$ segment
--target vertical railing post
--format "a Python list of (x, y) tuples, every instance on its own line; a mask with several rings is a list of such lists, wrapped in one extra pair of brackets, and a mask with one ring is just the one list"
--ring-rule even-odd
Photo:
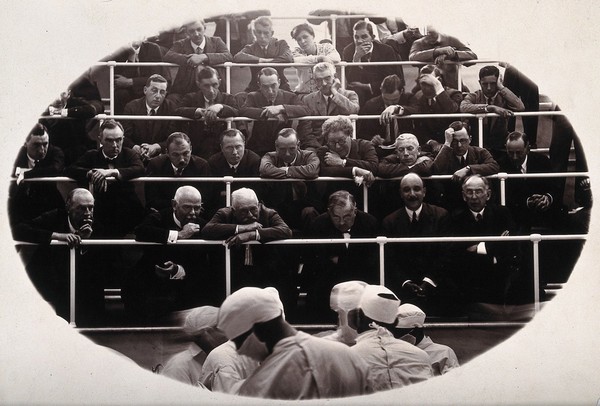
[(343, 61), (342, 61), (338, 64), (340, 67), (340, 76), (341, 87), (344, 89), (346, 89), (346, 68), (347, 62)]
[(366, 213), (368, 213), (368, 188), (365, 182), (364, 181), (362, 185), (363, 189), (363, 211)]
[(534, 315), (540, 311), (540, 294), (539, 290), (540, 284), (540, 272), (539, 249), (539, 243), (541, 240), (541, 234), (531, 234), (530, 238), (533, 244), (533, 272), (534, 306)]
[(357, 114), (351, 114), (347, 117), (351, 120), (352, 130), (352, 139), (356, 140), (357, 138), (357, 129), (356, 131), (358, 116)]
[[(337, 46), (336, 41), (337, 39), (336, 28), (337, 23), (336, 22), (338, 16), (335, 14), (330, 15), (331, 21), (331, 37), (333, 46), (337, 49)], [(341, 86), (345, 88), (344, 83), (343, 81)]]
[(77, 247), (69, 247), (69, 270), (70, 274), (69, 295), (70, 300), (69, 305), (70, 312), (69, 313), (69, 324), (74, 327), (76, 326), (76, 308), (75, 304), (76, 300), (76, 251)]
[(230, 206), (231, 204), (231, 184), (233, 181), (233, 177), (231, 176), (226, 176), (222, 179), (224, 179), (226, 188), (226, 207)]
[(226, 77), (226, 92), (230, 94), (231, 94), (231, 72), (232, 62), (224, 62)]
[(231, 253), (230, 249), (226, 246), (225, 247), (225, 266), (226, 278), (225, 283), (226, 297), (230, 295), (231, 295)]
[(226, 123), (227, 129), (231, 129), (232, 127), (233, 117), (228, 117), (225, 119)]
[(380, 285), (385, 285), (385, 245), (387, 241), (387, 237), (382, 236), (378, 236), (377, 238), (377, 242), (379, 245), (379, 277)]
[(507, 173), (503, 172), (498, 172), (498, 177), (500, 181), (500, 203), (502, 206), (506, 206), (506, 185)]
[(484, 115), (479, 115), (478, 118), (478, 128), (479, 132), (478, 141), (479, 142), (478, 146), (481, 148), (485, 147), (484, 146), (483, 141), (484, 143), (483, 124)]
[(231, 23), (229, 18), (227, 17), (225, 17), (225, 21), (226, 27), (225, 25), (226, 33), (226, 43), (228, 50), (232, 51), (231, 50)]
[(115, 102), (115, 91), (114, 74), (114, 70), (116, 65), (116, 61), (110, 61), (106, 64), (108, 64), (109, 70), (109, 95), (110, 99), (109, 104), (109, 114), (114, 116), (115, 112), (114, 108)]
[(456, 64), (457, 70), (457, 78), (458, 82), (457, 84), (458, 90), (462, 92), (462, 74), (461, 70), (462, 68), (462, 64), (458, 64), (458, 63)]

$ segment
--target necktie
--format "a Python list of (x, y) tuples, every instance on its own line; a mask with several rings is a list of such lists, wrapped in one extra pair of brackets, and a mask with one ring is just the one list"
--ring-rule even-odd
[(409, 226), (409, 231), (410, 235), (414, 235), (415, 232), (418, 225), (418, 219), (415, 211), (413, 211), (413, 212), (410, 225)]
[(232, 176), (236, 174), (236, 167), (232, 166), (230, 166), (230, 175), (232, 175)]
[[(343, 234), (343, 238), (346, 239), (350, 239), (351, 237), (349, 232), (344, 232)], [(345, 243), (346, 248), (350, 247), (349, 246), (349, 243)]]
[(464, 156), (461, 156), (460, 161), (461, 168), (464, 168), (466, 163), (465, 164), (465, 160)]
[(487, 99), (487, 103), (488, 105), (492, 105), (493, 103), (493, 99), (488, 97)]
[(327, 97), (327, 103), (326, 112), (327, 114), (325, 115), (329, 115), (330, 109), (329, 111), (331, 102), (331, 97)]
[(182, 168), (178, 168), (175, 173), (175, 176), (180, 177), (182, 176), (182, 173), (184, 169)]
[(477, 213), (476, 218), (477, 223), (480, 223), (482, 219), (482, 217), (481, 213)]
[(195, 51), (197, 53), (195, 54), (200, 54), (202, 53), (202, 49), (198, 46)]
[(416, 211), (413, 211), (412, 220), (410, 221), (414, 224), (418, 222), (418, 217), (417, 219)]
[(33, 168), (34, 168), (38, 165), (40, 161), (38, 160), (34, 160), (33, 164)]
[(155, 109), (151, 109), (148, 114), (149, 116), (153, 116), (156, 115), (156, 111)]

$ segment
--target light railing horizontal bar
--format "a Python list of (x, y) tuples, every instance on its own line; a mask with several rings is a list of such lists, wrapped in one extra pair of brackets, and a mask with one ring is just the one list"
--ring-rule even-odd
[[(538, 234), (530, 234), (532, 235), (512, 236), (488, 236), (448, 237), (389, 237), (381, 236), (369, 238), (353, 238), (349, 239), (337, 238), (293, 239), (277, 240), (265, 243), (254, 241), (246, 243), (252, 245), (258, 244), (275, 245), (306, 245), (329, 244), (337, 244), (350, 243), (354, 244), (377, 243), (432, 243), (455, 242), (503, 242), (526, 241), (582, 240), (587, 240), (587, 234), (542, 235)], [(164, 243), (146, 242), (141, 242), (131, 239), (83, 239), (79, 245), (86, 246), (119, 245), (165, 245)], [(195, 239), (193, 240), (178, 240), (176, 243), (167, 245), (222, 245), (225, 240), (207, 240)], [(62, 246), (66, 246), (68, 242), (52, 240), (50, 245)], [(18, 241), (14, 241), (16, 245), (38, 245), (40, 244)]]
[(526, 326), (528, 322), (505, 322), (497, 321), (495, 322), (446, 322), (424, 323), (424, 327), (429, 329), (444, 328), (516, 328), (520, 328)]
[(92, 66), (120, 66), (139, 67), (143, 67), (147, 66), (149, 67), (154, 66), (177, 67), (180, 65), (172, 63), (164, 62), (128, 62), (106, 61), (100, 61), (93, 64)]
[[(128, 180), (128, 182), (178, 182), (228, 182), (232, 183), (241, 182), (289, 182), (306, 181), (310, 182), (315, 181), (350, 181), (353, 179), (341, 177), (327, 177), (323, 176), (312, 179), (297, 179), (293, 178), (279, 179), (255, 177), (235, 177), (227, 176), (225, 177), (142, 177)], [(543, 173), (515, 174), (501, 173), (485, 176), (490, 179), (532, 178), (552, 178), (589, 177), (589, 172), (557, 172), (555, 173)], [(23, 180), (23, 182), (76, 182), (74, 179), (62, 176), (52, 177), (28, 178)], [(442, 180), (452, 179), (453, 175), (432, 175), (421, 179)], [(376, 177), (376, 180), (385, 181), (390, 181), (401, 180), (403, 177), (385, 178)], [(106, 179), (110, 181), (115, 181), (115, 178), (111, 177)], [(11, 178), (14, 182), (17, 178)]]

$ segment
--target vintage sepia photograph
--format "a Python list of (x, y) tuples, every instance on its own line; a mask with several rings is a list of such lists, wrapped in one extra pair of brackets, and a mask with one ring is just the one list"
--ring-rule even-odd
[(598, 170), (595, 130), (598, 78), (593, 74), (599, 7), (589, 0), (565, 6), (556, 1), (427, 3), (285, 2), (242, 3), (63, 1), (8, 3), (3, 31), (10, 56), (3, 64), (5, 93), (2, 98), (4, 198), (3, 222), (2, 362), (9, 368), (0, 381), (0, 400), (9, 404), (95, 404), (280, 403), (288, 401), (336, 404), (594, 404), (599, 401), (597, 364), (600, 332), (596, 322), (600, 309), (593, 199)]

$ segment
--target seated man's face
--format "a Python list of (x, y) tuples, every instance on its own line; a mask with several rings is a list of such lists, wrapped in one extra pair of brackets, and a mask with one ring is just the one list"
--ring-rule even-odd
[(220, 82), (217, 77), (213, 76), (214, 77), (202, 79), (197, 81), (197, 85), (200, 90), (205, 98), (210, 101), (213, 102), (216, 98), (219, 93), (219, 88)]
[(179, 169), (184, 169), (188, 165), (191, 158), (191, 148), (190, 144), (183, 140), (176, 140), (167, 146), (167, 155), (170, 161), (173, 166)]
[(415, 164), (417, 160), (419, 152), (419, 145), (413, 141), (407, 140), (398, 140), (396, 148), (396, 153), (399, 158), (401, 163), (405, 165), (410, 166)]
[(354, 224), (356, 216), (356, 206), (349, 201), (345, 206), (336, 205), (332, 207), (328, 208), (328, 213), (332, 223), (336, 229), (343, 233), (346, 232), (352, 228)]
[(155, 109), (160, 107), (166, 96), (167, 90), (167, 82), (157, 82), (151, 81), (149, 85), (144, 87), (144, 92), (146, 103), (150, 108)]
[(202, 203), (200, 193), (196, 194), (186, 193), (179, 197), (179, 201), (173, 200), (173, 208), (175, 217), (178, 219), (182, 226), (189, 223), (197, 223), (197, 222), (202, 210)]
[(355, 45), (357, 46), (361, 45), (370, 46), (372, 45), (373, 39), (369, 32), (366, 28), (362, 29), (361, 29), (354, 31), (353, 37)]
[(253, 30), (254, 37), (256, 38), (256, 42), (259, 46), (263, 47), (268, 45), (270, 41), (273, 36), (274, 31), (273, 31), (271, 26), (269, 25), (256, 24)]
[(287, 137), (278, 137), (275, 142), (275, 146), (277, 157), (281, 160), (287, 164), (291, 164), (296, 157), (298, 150), (298, 141), (296, 135), (291, 135)]
[(427, 33), (424, 38), (424, 41), (429, 44), (432, 45), (437, 43), (439, 36), (439, 32), (433, 27), (428, 25), (427, 29)]
[(528, 146), (526, 146), (522, 139), (511, 141), (507, 142), (506, 147), (506, 151), (509, 158), (511, 162), (515, 168), (520, 168), (525, 160), (529, 150)]
[(468, 179), (466, 183), (462, 187), (462, 191), (463, 199), (466, 203), (470, 210), (476, 212), (480, 212), (486, 205), (491, 196), (491, 192), (482, 179), (476, 177)]
[(456, 156), (463, 156), (467, 151), (470, 144), (471, 139), (466, 129), (464, 128), (454, 133), (452, 142), (451, 146)]
[(334, 81), (334, 77), (329, 70), (322, 71), (316, 70), (313, 75), (317, 89), (321, 91), (324, 95), (328, 96), (331, 95), (331, 87)]
[(479, 80), (480, 85), (483, 93), (486, 97), (491, 98), (497, 93), (498, 89), (497, 83), (498, 79), (495, 75), (489, 75), (491, 76), (486, 76)]
[(390, 93), (384, 93), (383, 91), (381, 95), (384, 102), (384, 105), (387, 107), (391, 105), (394, 105), (399, 104), (400, 98), (400, 97), (402, 93), (400, 90), (395, 90), (394, 92)]
[(346, 158), (350, 152), (351, 144), (351, 136), (347, 134), (342, 131), (332, 132), (333, 133), (328, 134), (327, 139), (327, 145), (330, 151), (334, 152), (342, 158)]
[(189, 39), (197, 45), (200, 45), (204, 39), (205, 29), (204, 25), (198, 22), (196, 22), (186, 27), (186, 33)]
[(104, 129), (100, 136), (100, 142), (102, 146), (102, 149), (105, 155), (110, 158), (114, 158), (118, 156), (122, 148), (123, 141), (124, 137), (123, 132), (120, 128), (116, 127), (111, 129), (108, 128)]
[(280, 86), (280, 81), (277, 75), (261, 75), (259, 78), (259, 87), (261, 92), (266, 99), (271, 102), (275, 100)]
[(78, 193), (73, 196), (68, 209), (68, 213), (71, 224), (76, 230), (87, 224), (91, 226), (93, 223), (94, 199), (92, 194)]
[(401, 182), (400, 187), (400, 191), (401, 197), (405, 205), (405, 207), (413, 211), (418, 209), (422, 205), (425, 195), (425, 188), (423, 184), (422, 180), (414, 176), (404, 178)]
[(45, 134), (38, 136), (33, 134), (27, 142), (26, 140), (26, 146), (27, 154), (31, 159), (36, 160), (43, 160), (46, 156), (48, 148), (49, 142), (49, 138), (47, 134)]
[(238, 133), (235, 137), (224, 137), (221, 146), (221, 150), (227, 162), (231, 165), (237, 165), (242, 159), (244, 155), (245, 151), (245, 146), (244, 142), (242, 138)]
[(238, 197), (232, 204), (233, 214), (237, 224), (250, 224), (258, 221), (259, 215), (259, 205), (257, 201), (243, 197)]

